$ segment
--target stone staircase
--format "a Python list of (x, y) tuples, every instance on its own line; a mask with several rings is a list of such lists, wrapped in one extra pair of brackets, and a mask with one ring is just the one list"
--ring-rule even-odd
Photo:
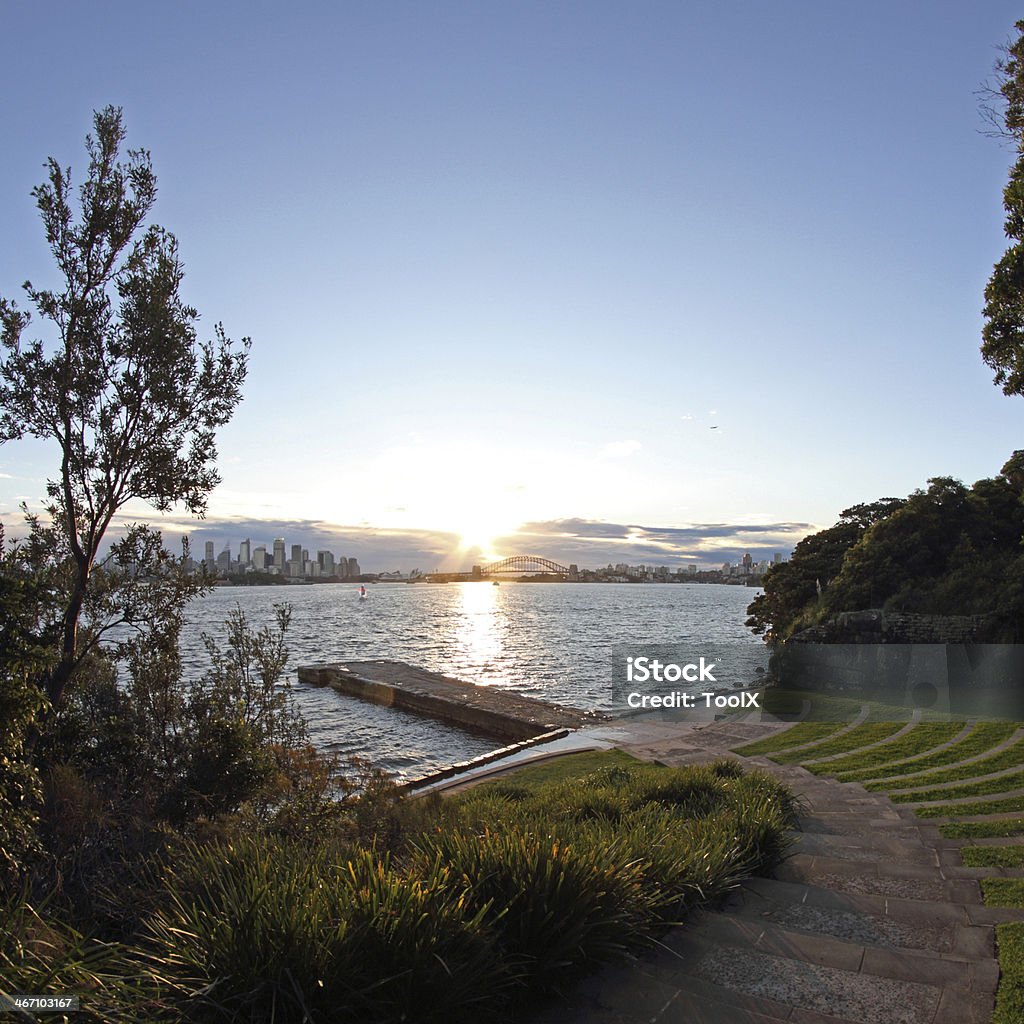
[[(792, 853), (771, 879), (751, 879), (718, 910), (703, 913), (662, 937), (657, 948), (637, 960), (592, 976), (534, 1018), (535, 1024), (778, 1024), (990, 1024), (999, 974), (995, 956), (994, 925), (1024, 918), (1024, 911), (984, 907), (978, 878), (1023, 873), (1007, 869), (964, 868), (959, 853), (961, 841), (942, 839), (934, 822), (918, 822), (910, 808), (900, 807), (855, 783), (842, 783), (758, 757), (746, 762), (778, 775), (801, 796), (805, 808)], [(721, 755), (735, 742), (737, 728), (704, 730), (705, 734), (630, 752), (669, 764), (689, 763)]]

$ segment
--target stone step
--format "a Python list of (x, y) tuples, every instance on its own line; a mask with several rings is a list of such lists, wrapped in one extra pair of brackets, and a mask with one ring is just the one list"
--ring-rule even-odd
[(990, 980), (998, 968), (991, 956), (963, 956), (952, 953), (938, 953), (905, 948), (882, 948), (828, 935), (811, 934), (756, 919), (745, 918), (722, 912), (707, 913), (665, 944), (685, 958), (693, 941), (756, 952), (787, 960), (890, 980), (920, 982), (940, 988), (952, 988), (969, 991)]
[(694, 976), (688, 976), (685, 985), (657, 1020), (659, 1024), (775, 1024), (780, 1021), (802, 1021), (806, 1024), (855, 1024), (847, 1018), (816, 1014), (813, 1019), (805, 1015), (812, 1011), (798, 1010), (795, 1017), (793, 1007), (789, 1004), (724, 987)]
[(769, 879), (755, 879), (747, 882), (725, 905), (729, 913), (811, 934), (828, 935), (882, 948), (906, 948), (934, 955), (951, 954), (965, 957), (990, 958), (994, 955), (993, 935), (989, 927), (971, 923), (966, 908), (960, 905), (864, 894), (843, 893), (828, 889)]
[(844, 834), (804, 833), (798, 835), (792, 848), (795, 853), (817, 856), (825, 856), (854, 861), (879, 862), (896, 862), (903, 865), (938, 866), (939, 856), (935, 850), (927, 846), (918, 838), (914, 840), (899, 839), (877, 834), (864, 836)]
[(935, 959), (928, 964), (938, 967), (935, 984), (926, 972), (916, 977), (891, 977), (873, 968), (884, 969), (892, 954), (885, 950), (878, 962), (863, 964), (859, 970), (848, 970), (802, 958), (809, 948), (802, 945), (796, 957), (705, 939), (691, 929), (678, 951), (683, 959), (670, 980), (685, 992), (692, 977), (753, 997), (792, 1008), (786, 1021), (822, 1024), (839, 1019), (878, 1024), (988, 1024), (993, 1007), (988, 993), (996, 984), (986, 971), (967, 979), (974, 987), (944, 986), (943, 961)]
[(868, 837), (877, 835), (914, 842), (924, 842), (930, 845), (930, 837), (923, 837), (917, 822), (906, 819), (891, 809), (883, 813), (871, 812), (866, 814), (841, 811), (812, 811), (799, 815), (798, 828), (806, 833)]
[(976, 881), (960, 878), (948, 878), (939, 866), (910, 865), (888, 862), (852, 861), (844, 858), (794, 854), (776, 869), (775, 877), (781, 880), (837, 890), (844, 893), (867, 894), (941, 902), (981, 904), (980, 889)]

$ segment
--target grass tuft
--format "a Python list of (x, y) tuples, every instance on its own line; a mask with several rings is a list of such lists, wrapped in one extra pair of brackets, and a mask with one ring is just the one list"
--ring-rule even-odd
[(961, 850), (961, 856), (965, 866), (974, 867), (1000, 867), (1019, 868), (1024, 867), (1024, 846), (994, 847), (982, 847), (966, 847)]
[(996, 930), (998, 953), (1000, 968), (1000, 978), (992, 1024), (1020, 1024), (1024, 1019), (1024, 922), (1014, 922), (999, 925)]
[(1012, 878), (990, 878), (981, 880), (980, 883), (985, 904), (989, 906), (1017, 908), (1024, 908), (1024, 879)]

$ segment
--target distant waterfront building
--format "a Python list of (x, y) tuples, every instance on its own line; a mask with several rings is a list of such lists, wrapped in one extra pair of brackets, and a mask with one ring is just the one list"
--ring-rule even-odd
[(301, 544), (293, 544), (291, 547), (291, 561), (300, 563), (301, 564), (303, 560), (303, 552)]
[(214, 542), (210, 541), (206, 541), (204, 549), (204, 562), (207, 568), (212, 571), (215, 565), (215, 559)]
[(361, 575), (361, 570), (357, 559), (353, 558), (347, 558), (347, 572), (346, 574), (348, 578), (354, 578)]
[(336, 573), (334, 555), (329, 551), (322, 550), (317, 552), (317, 562), (320, 568), (321, 575), (326, 576), (334, 576)]
[(255, 571), (262, 572), (266, 570), (267, 566), (267, 555), (265, 546), (259, 545), (253, 550), (252, 559), (252, 564)]
[(276, 538), (273, 543), (273, 565), (283, 572), (285, 565), (285, 542), (283, 538)]
[(238, 560), (240, 564), (244, 569), (251, 561), (250, 546), (250, 539), (248, 538), (240, 544)]

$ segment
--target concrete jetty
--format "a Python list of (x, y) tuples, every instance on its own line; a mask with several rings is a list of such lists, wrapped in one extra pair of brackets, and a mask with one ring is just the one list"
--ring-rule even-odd
[(528, 740), (556, 730), (574, 729), (608, 720), (606, 715), (552, 704), (517, 694), (501, 688), (473, 684), (401, 662), (380, 660), (331, 663), (299, 667), (297, 676), (301, 682), (317, 686), (329, 686), (345, 694), (376, 703), (443, 720), (486, 735), (514, 741)]

